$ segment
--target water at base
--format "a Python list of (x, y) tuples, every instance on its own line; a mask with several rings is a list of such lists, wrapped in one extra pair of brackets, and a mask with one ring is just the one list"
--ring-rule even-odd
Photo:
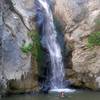
[(64, 89), (52, 89), (48, 92), (62, 92), (67, 93), (71, 93), (77, 91), (74, 89), (70, 89), (66, 88)]
[(30, 95), (15, 95), (3, 98), (0, 99), (1, 100), (100, 100), (100, 93), (99, 92), (95, 92), (91, 91), (93, 92), (89, 91), (78, 91), (77, 89), (77, 92), (69, 93), (64, 93), (64, 97), (63, 98), (59, 97), (59, 93), (51, 93), (44, 95), (44, 94)]

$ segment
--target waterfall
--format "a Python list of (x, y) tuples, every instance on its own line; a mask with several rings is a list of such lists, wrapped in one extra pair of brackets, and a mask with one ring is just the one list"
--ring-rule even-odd
[(35, 13), (36, 21), (42, 35), (42, 38), (41, 43), (46, 46), (44, 47), (48, 50), (50, 57), (51, 63), (51, 67), (52, 75), (50, 79), (50, 85), (52, 86), (49, 86), (53, 89), (57, 89), (64, 88), (64, 67), (62, 59), (61, 49), (59, 44), (57, 40), (57, 34), (54, 24), (53, 18), (52, 11), (49, 5), (47, 0), (36, 0), (35, 3)]

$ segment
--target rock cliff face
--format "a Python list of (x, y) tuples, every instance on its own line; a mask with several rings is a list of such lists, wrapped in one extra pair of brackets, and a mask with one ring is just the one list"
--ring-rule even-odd
[[(34, 29), (34, 25), (32, 20), (34, 16), (33, 5), (34, 7), (34, 1), (32, 0), (0, 0), (0, 86), (3, 90), (4, 93), (6, 90), (16, 92), (25, 92), (33, 90), (33, 89), (36, 90), (37, 86), (37, 81), (34, 77), (36, 73), (37, 75), (37, 68), (35, 60), (33, 61), (32, 61), (30, 53), (26, 54), (24, 54), (21, 50), (22, 45), (24, 44), (28, 44), (32, 42), (27, 33), (28, 33), (29, 30)], [(33, 62), (33, 64), (30, 63)]]
[(96, 46), (91, 49), (87, 47), (88, 41), (88, 36), (94, 32), (100, 31), (100, 25), (97, 24), (97, 23), (100, 19), (99, 14), (100, 16), (100, 0), (61, 0), (55, 0), (55, 10), (54, 14), (59, 21), (60, 21), (63, 26), (65, 37), (66, 47), (70, 47), (70, 49), (72, 53), (71, 58), (72, 56), (72, 61), (71, 59), (72, 64), (70, 67), (68, 66), (65, 67), (68, 68), (66, 72), (66, 77), (69, 78), (70, 81), (71, 79), (72, 85), (76, 86), (85, 87), (93, 89), (100, 89), (100, 46)]

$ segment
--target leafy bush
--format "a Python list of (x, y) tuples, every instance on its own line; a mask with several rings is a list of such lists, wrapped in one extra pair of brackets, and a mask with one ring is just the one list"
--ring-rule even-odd
[(91, 47), (96, 46), (100, 46), (100, 32), (94, 32), (96, 33), (92, 33), (88, 38), (88, 46)]
[(30, 31), (26, 34), (32, 39), (32, 43), (27, 43), (29, 44), (26, 43), (22, 44), (21, 51), (26, 54), (29, 53), (33, 53), (34, 50), (36, 53), (36, 48), (33, 47), (37, 44), (35, 43), (39, 43), (39, 39), (38, 38), (40, 37), (35, 37), (39, 34), (35, 31), (33, 30), (31, 31)]
[(32, 50), (33, 45), (30, 43), (28, 44), (23, 44), (21, 48), (22, 52), (28, 54), (26, 53), (30, 53)]

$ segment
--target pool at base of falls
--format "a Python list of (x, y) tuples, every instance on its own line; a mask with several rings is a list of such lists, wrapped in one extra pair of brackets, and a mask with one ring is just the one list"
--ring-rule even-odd
[(74, 89), (65, 88), (63, 89), (52, 89), (48, 92), (63, 92), (68, 93), (77, 91)]

